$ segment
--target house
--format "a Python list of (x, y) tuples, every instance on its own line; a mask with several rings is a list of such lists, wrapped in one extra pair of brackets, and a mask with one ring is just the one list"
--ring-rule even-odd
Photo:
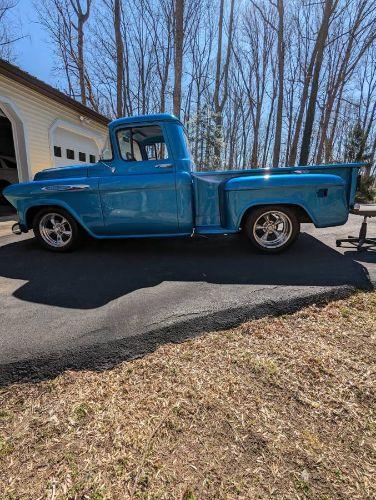
[[(0, 59), (0, 195), (3, 188), (10, 183), (27, 181), (33, 178), (36, 172), (49, 167), (83, 163), (93, 163), (97, 161), (105, 139), (107, 129), (108, 119), (10, 63)], [(0, 203), (5, 200), (0, 198)]]

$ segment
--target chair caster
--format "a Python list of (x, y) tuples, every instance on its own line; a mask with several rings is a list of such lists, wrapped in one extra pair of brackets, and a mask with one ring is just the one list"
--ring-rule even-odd
[(376, 217), (376, 211), (370, 212), (364, 212), (364, 211), (360, 214), (364, 216), (363, 222), (360, 229), (359, 235), (358, 237), (350, 236), (349, 234), (348, 238), (340, 239), (336, 240), (336, 247), (340, 247), (342, 243), (347, 243), (352, 246), (356, 248), (358, 252), (364, 251), (369, 249), (372, 250), (376, 248), (376, 238), (371, 238), (367, 237), (367, 217)]

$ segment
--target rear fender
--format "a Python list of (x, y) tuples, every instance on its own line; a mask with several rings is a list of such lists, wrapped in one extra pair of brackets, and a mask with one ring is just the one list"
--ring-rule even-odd
[(262, 202), (258, 203), (250, 203), (242, 212), (237, 221), (237, 225), (238, 229), (242, 228), (244, 224), (244, 220), (246, 217), (248, 212), (255, 208), (263, 206), (265, 207), (270, 206), (275, 206), (275, 205), (288, 207), (297, 209), (297, 212), (303, 213), (306, 216), (304, 222), (312, 222), (316, 227), (316, 223), (314, 219), (313, 215), (309, 209), (302, 203), (296, 203), (291, 202), (291, 203), (286, 202), (286, 199), (283, 200), (279, 199), (271, 200), (269, 199), (263, 203)]
[(311, 174), (307, 175), (295, 174), (283, 174), (283, 175), (244, 177), (230, 179), (221, 186), (222, 192), (220, 196), (224, 227), (232, 229), (240, 229), (245, 213), (253, 207), (265, 205), (276, 205), (295, 206), (306, 212), (313, 223), (316, 227), (326, 227), (344, 224), (347, 220), (349, 210), (346, 189), (346, 184), (343, 179), (337, 176), (328, 174)]

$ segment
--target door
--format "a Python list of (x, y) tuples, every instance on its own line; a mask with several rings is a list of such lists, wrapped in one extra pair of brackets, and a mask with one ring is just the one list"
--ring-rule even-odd
[(178, 224), (175, 179), (175, 166), (165, 141), (162, 127), (154, 124), (144, 126), (119, 128), (116, 132), (116, 147), (120, 158), (112, 163), (112, 173), (100, 179), (100, 188), (104, 220), (104, 233), (111, 235), (150, 235), (178, 233)]

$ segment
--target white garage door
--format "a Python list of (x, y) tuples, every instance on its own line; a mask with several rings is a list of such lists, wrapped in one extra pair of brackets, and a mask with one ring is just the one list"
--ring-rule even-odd
[(89, 137), (58, 127), (54, 131), (52, 136), (53, 144), (53, 157), (55, 166), (62, 166), (83, 163), (93, 163), (97, 161), (99, 156), (99, 153), (97, 145), (95, 141)]

